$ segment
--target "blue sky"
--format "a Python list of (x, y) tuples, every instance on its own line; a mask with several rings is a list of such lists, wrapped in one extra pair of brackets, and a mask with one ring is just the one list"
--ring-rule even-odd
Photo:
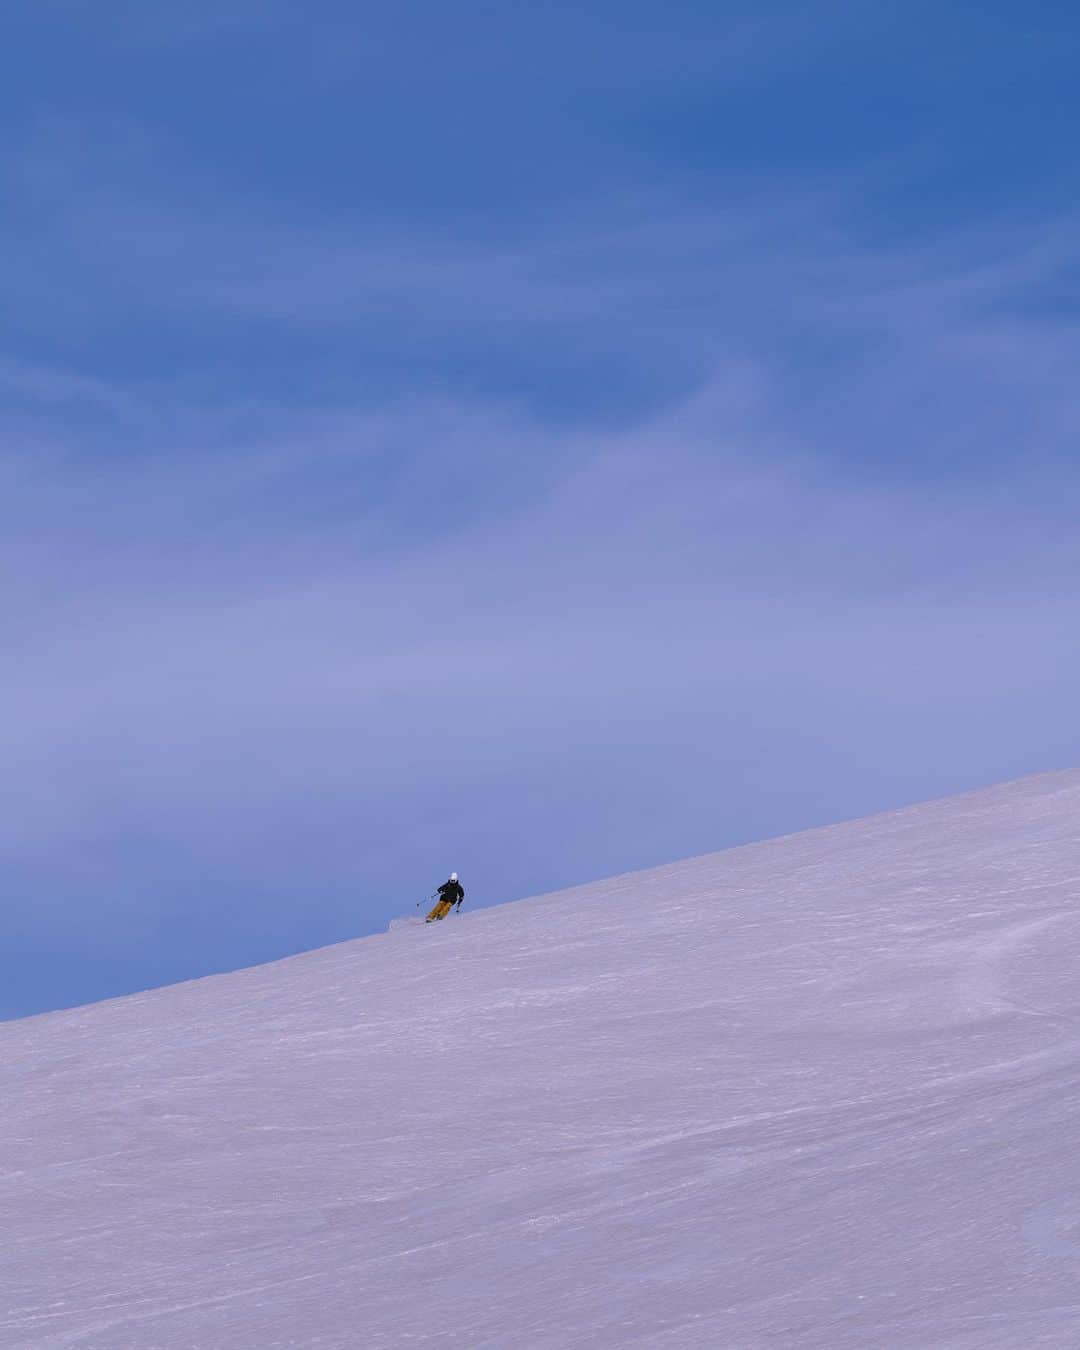
[(21, 1015), (225, 969), (383, 928), (456, 867), (476, 903), (491, 903), (1076, 761), (1080, 237), (1076, 18), (1065, 5), (621, 4), (189, 4), (183, 7), (37, 0), (0, 16), (0, 555), (7, 654), (0, 782), (1, 1016)]

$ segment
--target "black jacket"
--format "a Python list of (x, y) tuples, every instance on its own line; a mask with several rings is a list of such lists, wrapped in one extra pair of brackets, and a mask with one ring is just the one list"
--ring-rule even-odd
[(465, 893), (464, 889), (458, 881), (450, 880), (438, 888), (438, 894), (442, 900), (452, 904), (456, 903), (460, 905), (464, 898)]

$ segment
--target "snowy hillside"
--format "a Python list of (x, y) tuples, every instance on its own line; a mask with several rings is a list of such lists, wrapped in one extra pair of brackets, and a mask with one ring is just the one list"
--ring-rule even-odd
[(0, 1346), (97, 1350), (449, 1347), (488, 1350), (642, 1347), (1011, 1350), (1080, 1344), (1080, 774), (1068, 772), (734, 851), (320, 951), (262, 968), (1, 1027), (0, 1197), (6, 1238), (0, 1270)]

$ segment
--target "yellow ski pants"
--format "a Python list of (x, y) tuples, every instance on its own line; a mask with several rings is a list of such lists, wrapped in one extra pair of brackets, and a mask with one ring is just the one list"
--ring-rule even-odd
[(443, 919), (451, 910), (453, 902), (446, 900), (440, 900), (427, 916), (427, 922)]

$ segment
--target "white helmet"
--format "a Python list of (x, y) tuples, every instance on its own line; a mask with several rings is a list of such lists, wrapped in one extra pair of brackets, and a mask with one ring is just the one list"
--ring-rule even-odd
[(450, 881), (458, 881), (458, 876), (456, 872), (452, 872), (450, 876)]

